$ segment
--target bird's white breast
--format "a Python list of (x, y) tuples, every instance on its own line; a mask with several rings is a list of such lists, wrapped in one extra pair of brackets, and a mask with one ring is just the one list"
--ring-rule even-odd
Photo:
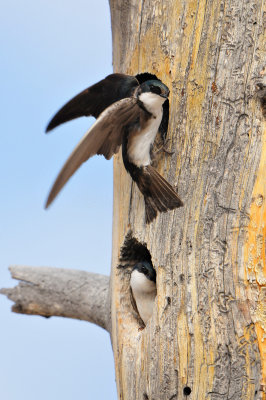
[(133, 294), (137, 307), (140, 316), (144, 323), (147, 324), (147, 322), (150, 318), (152, 314), (154, 302), (156, 295), (156, 283), (148, 279), (145, 275), (141, 273), (136, 270), (134, 270), (131, 275), (130, 283)]
[(149, 92), (147, 93), (143, 93), (139, 96), (139, 100), (143, 103), (145, 108), (152, 114), (152, 116), (143, 130), (139, 130), (128, 142), (128, 156), (130, 161), (134, 164), (139, 167), (149, 165), (151, 161), (150, 157), (150, 153), (151, 147), (154, 141), (160, 125), (162, 119), (163, 109), (162, 111), (162, 105), (166, 99), (154, 93)]

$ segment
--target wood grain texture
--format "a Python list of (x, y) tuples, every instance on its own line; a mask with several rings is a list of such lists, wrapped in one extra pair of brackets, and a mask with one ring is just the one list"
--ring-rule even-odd
[(40, 267), (11, 266), (10, 270), (13, 278), (21, 281), (16, 287), (8, 289), (1, 289), (0, 292), (16, 303), (12, 307), (12, 311), (23, 314), (40, 315), (45, 317), (58, 316), (78, 319), (91, 322), (107, 330), (109, 329), (110, 304), (108, 299), (109, 285), (109, 277), (102, 275), (75, 270), (55, 268)]
[(265, 203), (266, 195), (266, 129), (264, 129), (263, 143), (261, 160), (257, 174), (257, 178), (253, 189), (252, 200), (250, 210), (250, 219), (247, 231), (247, 235), (244, 250), (245, 272), (245, 277), (247, 289), (247, 296), (249, 301), (252, 320), (255, 324), (258, 337), (262, 364), (262, 385), (265, 391), (266, 387), (266, 239), (266, 201)]
[[(169, 133), (171, 156), (159, 154), (158, 170), (172, 185), (177, 186), (180, 197), (185, 204), (183, 208), (160, 215), (150, 226), (145, 225), (143, 200), (129, 177), (124, 171), (120, 154), (114, 161), (114, 208), (112, 272), (111, 282), (112, 294), (112, 338), (119, 398), (124, 400), (143, 399), (156, 400), (185, 399), (184, 387), (192, 388), (189, 398), (195, 400), (250, 400), (263, 398), (263, 352), (265, 348), (262, 331), (265, 321), (265, 281), (252, 291), (253, 283), (248, 278), (252, 269), (247, 265), (245, 248), (253, 232), (251, 222), (262, 208), (253, 211), (254, 193), (258, 180), (262, 178), (266, 152), (262, 151), (263, 139), (263, 117), (260, 103), (256, 98), (256, 84), (262, 79), (263, 63), (263, 3), (259, 0), (170, 1), (148, 0), (110, 0), (113, 38), (113, 59), (115, 71), (133, 74), (147, 71), (155, 74), (171, 89)], [(129, 302), (129, 276), (118, 269), (121, 248), (129, 229), (138, 241), (146, 244), (157, 272), (157, 297), (152, 318), (145, 329), (140, 332)], [(266, 239), (263, 220), (256, 230), (261, 244)], [(265, 194), (258, 188), (264, 206)], [(253, 318), (255, 314), (262, 316), (262, 320)]]

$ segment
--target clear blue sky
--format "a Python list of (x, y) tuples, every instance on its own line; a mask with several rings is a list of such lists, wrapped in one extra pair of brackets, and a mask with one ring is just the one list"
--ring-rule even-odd
[[(75, 94), (112, 72), (111, 49), (111, 32), (108, 0), (55, 0), (51, 1), (43, 0), (2, 0), (0, 18), (0, 86), (1, 90), (0, 103), (1, 140), (0, 155), (1, 206), (0, 211), (0, 287), (14, 286), (15, 282), (10, 277), (8, 266), (13, 264), (73, 268), (109, 274), (111, 258), (112, 201), (112, 162), (97, 156), (84, 165), (71, 180), (47, 212), (43, 207), (50, 187), (65, 160), (94, 119), (83, 118), (63, 125), (47, 136), (44, 132), (47, 122), (60, 107)], [(48, 320), (37, 316), (27, 316), (11, 313), (11, 302), (0, 295), (0, 398), (4, 400), (33, 400), (116, 399), (113, 359), (109, 335), (103, 330), (86, 322), (53, 317)]]

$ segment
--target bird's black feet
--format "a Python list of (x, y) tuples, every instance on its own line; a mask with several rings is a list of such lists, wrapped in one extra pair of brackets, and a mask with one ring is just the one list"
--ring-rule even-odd
[(158, 164), (158, 155), (162, 152), (164, 152), (166, 155), (171, 156), (174, 154), (174, 151), (170, 151), (170, 147), (169, 145), (170, 139), (167, 139), (162, 142), (158, 143), (157, 143), (154, 145), (151, 151), (151, 156), (152, 166), (156, 168)]
[(156, 149), (153, 152), (155, 156), (162, 151), (164, 152), (168, 155), (172, 156), (174, 153), (174, 151), (170, 151), (169, 147), (170, 139), (170, 138), (166, 139), (161, 143), (162, 144), (157, 145)]

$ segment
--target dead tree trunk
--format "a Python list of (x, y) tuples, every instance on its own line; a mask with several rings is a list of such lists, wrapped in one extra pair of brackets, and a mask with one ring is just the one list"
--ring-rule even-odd
[[(170, 89), (170, 123), (168, 135), (173, 156), (160, 154), (158, 170), (171, 184), (178, 186), (178, 192), (185, 205), (181, 209), (161, 215), (148, 227), (144, 221), (144, 203), (138, 190), (124, 170), (120, 156), (114, 160), (114, 191), (112, 285), (112, 341), (115, 360), (119, 399), (182, 399), (189, 395), (191, 399), (260, 399), (262, 395), (263, 356), (263, 338), (266, 334), (265, 298), (266, 292), (263, 270), (265, 263), (265, 164), (266, 149), (263, 145), (262, 112), (256, 93), (256, 84), (263, 79), (262, 54), (263, 35), (262, 28), (262, 0), (169, 1), (133, 0), (110, 0), (113, 35), (113, 61), (115, 70), (135, 75), (138, 71), (155, 73)], [(129, 300), (129, 276), (117, 265), (121, 264), (121, 248), (129, 249), (133, 241), (124, 239), (131, 231), (131, 238), (147, 245), (157, 272), (157, 298), (152, 319), (145, 330), (139, 332)]]
[[(12, 276), (23, 281), (17, 288), (0, 290), (14, 301), (13, 311), (47, 316), (56, 315), (84, 319), (102, 326), (110, 332), (113, 346), (119, 400), (168, 400), (190, 398), (194, 400), (249, 400), (265, 398), (266, 367), (265, 352), (266, 324), (265, 232), (266, 228), (265, 184), (266, 134), (263, 124), (264, 91), (256, 92), (265, 74), (262, 66), (263, 24), (262, 0), (169, 1), (147, 0), (110, 0), (113, 34), (114, 70), (135, 75), (138, 71), (155, 73), (171, 89), (170, 106), (170, 122), (168, 135), (172, 156), (159, 153), (158, 170), (172, 185), (176, 185), (185, 207), (161, 215), (150, 225), (145, 224), (143, 198), (124, 169), (120, 155), (114, 160), (114, 197), (112, 270), (109, 296), (107, 277), (74, 271), (12, 267)], [(149, 252), (157, 274), (157, 295), (152, 317), (142, 331), (131, 304), (129, 287), (130, 268), (143, 252)]]

